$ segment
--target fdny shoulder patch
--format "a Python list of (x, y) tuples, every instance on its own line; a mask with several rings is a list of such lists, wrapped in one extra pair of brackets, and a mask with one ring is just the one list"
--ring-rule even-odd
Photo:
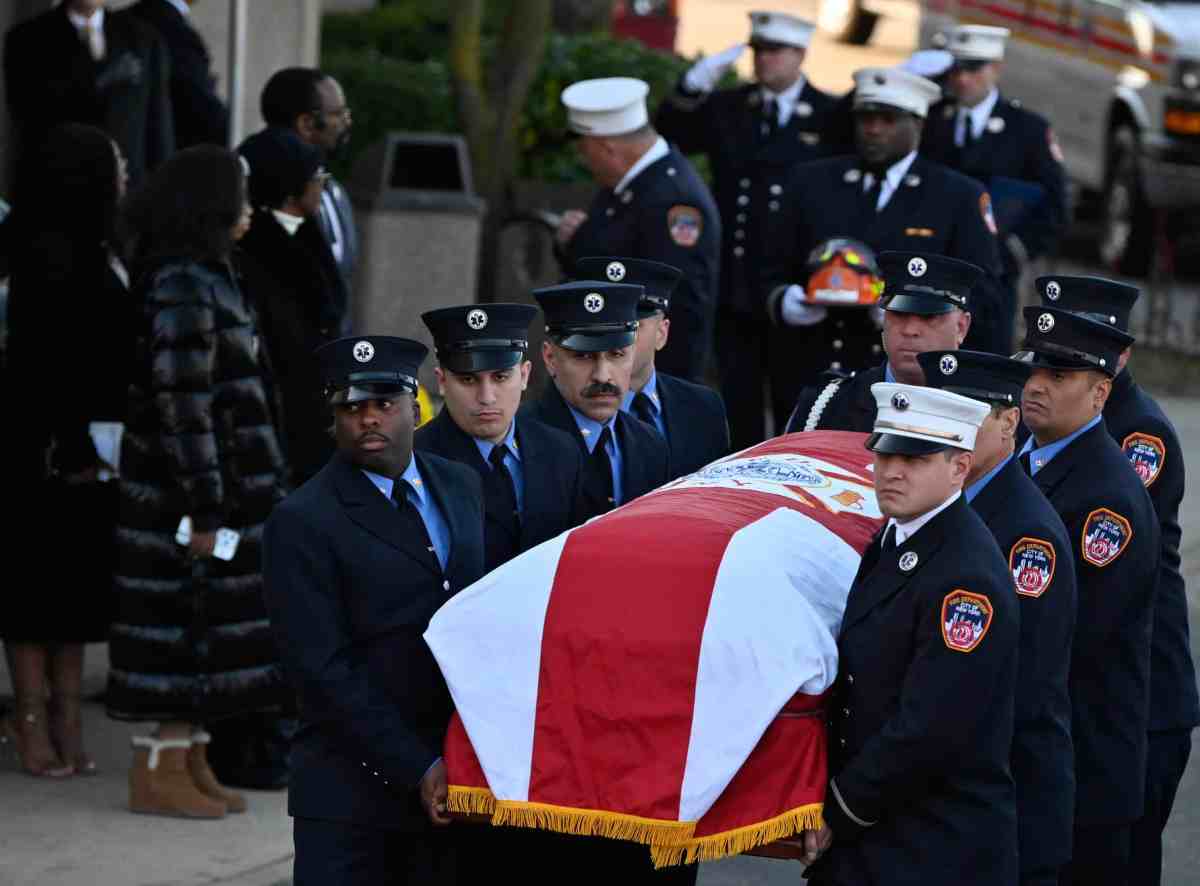
[(695, 246), (700, 239), (703, 229), (703, 218), (701, 212), (695, 207), (684, 205), (675, 205), (670, 208), (667, 215), (668, 228), (671, 238), (677, 245), (687, 248)]
[(1038, 598), (1050, 587), (1055, 571), (1056, 557), (1053, 545), (1047, 541), (1030, 537), (1023, 537), (1014, 544), (1010, 552), (1009, 567), (1018, 595)]
[(1145, 487), (1149, 487), (1155, 482), (1162, 470), (1166, 457), (1165, 444), (1161, 438), (1147, 434), (1136, 432), (1127, 436), (1122, 443), (1122, 448)]
[(986, 226), (993, 235), (998, 235), (998, 229), (995, 220), (990, 195), (985, 191), (979, 198), (980, 211)]
[(1082, 554), (1086, 562), (1097, 567), (1105, 567), (1118, 558), (1134, 535), (1128, 519), (1107, 508), (1099, 508), (1089, 514), (1084, 524), (1082, 538)]
[(964, 653), (970, 653), (979, 646), (990, 627), (994, 613), (994, 608), (986, 596), (969, 592), (963, 589), (957, 589), (944, 597), (941, 612), (941, 625), (943, 640), (949, 649)]

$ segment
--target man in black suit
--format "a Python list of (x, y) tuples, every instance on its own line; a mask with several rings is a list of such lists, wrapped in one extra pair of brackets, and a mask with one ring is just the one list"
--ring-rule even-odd
[(642, 286), (644, 290), (637, 307), (638, 327), (631, 384), (622, 401), (622, 410), (655, 427), (667, 442), (670, 453), (670, 478), (674, 479), (692, 473), (730, 452), (729, 429), (722, 397), (711, 389), (656, 370), (656, 355), (669, 341), (671, 297), (682, 273), (676, 268), (649, 260), (608, 257), (590, 257), (579, 261), (576, 268), (584, 278), (605, 279)]
[(853, 372), (877, 364), (882, 356), (875, 316), (864, 308), (819, 304), (817, 293), (805, 294), (806, 268), (811, 251), (826, 240), (848, 237), (861, 241), (877, 253), (888, 250), (938, 254), (975, 264), (986, 276), (974, 287), (971, 327), (965, 344), (991, 351), (989, 326), (1000, 267), (989, 197), (975, 181), (918, 156), (917, 151), (928, 106), (941, 92), (935, 83), (903, 70), (871, 68), (855, 72), (856, 154), (803, 164), (794, 170), (764, 260), (763, 278), (771, 291), (766, 309), (773, 320), (792, 329), (785, 352), (790, 372), (772, 381), (776, 428), (782, 427), (801, 390), (830, 368)]
[(584, 280), (533, 291), (545, 315), (547, 340), (543, 342), (543, 359), (551, 380), (540, 398), (524, 406), (522, 413), (568, 433), (576, 440), (584, 457), (584, 518), (607, 512), (669, 481), (669, 453), (666, 442), (653, 427), (620, 410), (621, 401), (630, 386), (638, 325), (636, 309), (643, 287)]
[(37, 151), (52, 128), (66, 122), (86, 123), (103, 129), (115, 139), (127, 161), (130, 184), (136, 186), (176, 149), (168, 81), (169, 65), (166, 47), (158, 34), (127, 10), (107, 11), (102, 0), (69, 0), (12, 28), (5, 39), (4, 66), (7, 102), (19, 135), (18, 176), (23, 158)]
[(822, 137), (836, 100), (807, 81), (802, 71), (813, 29), (812, 23), (781, 12), (752, 12), (750, 18), (755, 82), (728, 89), (715, 89), (720, 79), (746, 47), (744, 43), (696, 62), (660, 106), (654, 119), (657, 130), (683, 153), (704, 153), (713, 167), (714, 194), (723, 224), (720, 287), (714, 343), (724, 399), (731, 411), (731, 430), (735, 446), (740, 449), (763, 440), (764, 383), (769, 373), (769, 338), (779, 332), (768, 322), (763, 306), (760, 254), (768, 227), (777, 219), (787, 175), (795, 165), (829, 155)]
[(881, 381), (918, 385), (926, 384), (926, 374), (916, 357), (924, 351), (956, 349), (962, 345), (972, 321), (973, 290), (984, 274), (974, 265), (931, 253), (882, 252), (878, 259), (886, 286), (880, 302), (883, 310), (882, 342), (886, 359), (882, 365), (854, 373), (826, 372), (818, 383), (803, 389), (783, 432), (788, 433), (817, 430), (871, 431), (877, 407), (870, 386)]
[(1001, 293), (1004, 299), (1000, 312), (998, 352), (1009, 354), (1017, 301), (1016, 290), (1021, 272), (1031, 261), (1052, 251), (1067, 224), (1067, 189), (1061, 151), (1048, 120), (1001, 94), (997, 85), (1002, 73), (1004, 52), (1009, 30), (983, 25), (960, 25), (949, 31), (947, 48), (956, 60), (946, 80), (951, 95), (931, 108), (921, 146), (921, 154), (978, 180), (990, 192), (995, 204), (1004, 272)]
[(421, 315), (435, 342), (438, 365), (435, 370), (444, 404), (440, 414), (415, 432), (414, 447), (469, 466), (480, 475), (484, 491), (486, 567), (489, 572), (524, 551), (583, 522), (583, 456), (571, 434), (516, 414), (533, 365), (527, 359), (529, 324), (538, 312), (534, 306), (515, 304), (448, 306)]
[(229, 113), (225, 104), (216, 92), (216, 78), (211, 69), (211, 59), (202, 37), (187, 19), (194, 0), (139, 0), (129, 11), (156, 30), (165, 42), (170, 62), (170, 89), (176, 145), (180, 149), (203, 143), (227, 146), (229, 139)]
[(874, 431), (865, 444), (875, 452), (874, 479), (879, 508), (889, 521), (866, 550), (848, 597), (838, 641), (839, 671), (830, 702), (830, 776), (823, 813), (825, 829), (804, 834), (810, 860), (828, 850), (805, 874), (818, 884), (925, 883), (1009, 886), (1017, 881), (1017, 828), (1014, 785), (1010, 773), (1019, 637), (1018, 605), (1006, 563), (990, 531), (966, 503), (961, 490), (971, 468), (977, 431), (989, 412), (988, 407), (966, 397), (925, 387), (878, 383), (872, 388), (879, 408)]
[(1114, 326), (1055, 307), (1028, 306), (1024, 311), (1027, 329), (1023, 347), (1032, 362), (1032, 373), (1023, 390), (1023, 418), (1032, 434), (1019, 452), (1022, 465), (1062, 518), (1071, 540), (1078, 588), (1078, 605), (1069, 687), (1073, 710), (1072, 734), (1075, 747), (1076, 800), (1072, 858), (1060, 881), (1075, 886), (1099, 883), (1132, 884), (1132, 830), (1144, 812), (1149, 714), (1151, 637), (1160, 555), (1160, 530), (1150, 497), (1119, 445), (1110, 436), (1102, 415), (1124, 350), (1134, 338)]
[[(316, 68), (285, 68), (273, 74), (263, 89), (260, 100), (261, 113), (267, 125), (291, 129), (305, 141), (323, 150), (327, 165), (345, 149), (351, 136), (352, 124), (351, 110), (341, 87), (337, 80)], [(344, 187), (331, 176), (326, 182), (318, 218), (322, 232), (343, 277), (345, 293), (352, 296), (354, 270), (358, 259), (359, 242), (350, 199)], [(341, 304), (342, 334), (349, 333), (349, 305)]]
[(970, 351), (936, 350), (918, 356), (927, 384), (989, 404), (990, 411), (977, 434), (974, 459), (963, 494), (994, 535), (1011, 573), (1020, 608), (1020, 645), (1011, 767), (1017, 801), (1021, 886), (1057, 886), (1061, 867), (1069, 860), (1074, 814), (1074, 761), (1068, 681), (1077, 599), (1071, 541), (1060, 517), (1015, 459), (1016, 430), (1020, 421), (1020, 397), (1031, 370), (1028, 364), (1006, 357)]
[(265, 531), (263, 566), (267, 604), (286, 672), (297, 692), (302, 722), (292, 747), (289, 810), (294, 819), (296, 886), (367, 886), (400, 878), (419, 883), (455, 882), (455, 855), (446, 812), (447, 780), (440, 752), (453, 706), (446, 685), (422, 635), (437, 608), (484, 573), (483, 493), (478, 474), (464, 465), (412, 450), (418, 370), (427, 350), (418, 342), (383, 336), (361, 336), (332, 341), (316, 352), (333, 412), (338, 451), (325, 468), (277, 507)]
[(662, 370), (698, 383), (703, 380), (710, 348), (717, 295), (722, 223), (710, 192), (689, 161), (651, 128), (644, 101), (649, 86), (638, 79), (616, 77), (578, 82), (563, 91), (562, 100), (567, 109), (569, 127), (576, 135), (579, 152), (601, 188), (586, 211), (566, 211), (556, 232), (556, 249), (566, 275), (580, 279), (575, 262), (586, 256), (615, 255), (656, 260), (680, 269), (684, 275), (674, 294), (673, 335), (658, 359)]
[[(1161, 552), (1152, 632), (1150, 688), (1151, 692), (1144, 813), (1133, 830), (1133, 882), (1154, 885), (1161, 881), (1162, 835), (1191, 752), (1192, 729), (1200, 723), (1200, 703), (1191, 649), (1186, 585), (1180, 569), (1180, 542), (1182, 534), (1178, 514), (1185, 487), (1184, 453), (1175, 428), (1160, 405), (1136, 381), (1127, 365), (1133, 345), (1120, 352), (1117, 374), (1103, 412), (1108, 431), (1130, 461), (1148, 491), (1160, 525)], [(1038, 278), (1035, 285), (1043, 304), (1080, 313), (1128, 333), (1130, 315), (1140, 293), (1136, 287), (1093, 277), (1049, 276)]]

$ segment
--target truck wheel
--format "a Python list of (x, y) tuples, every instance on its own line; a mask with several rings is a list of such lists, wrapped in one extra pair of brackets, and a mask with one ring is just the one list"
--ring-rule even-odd
[(818, 26), (838, 42), (855, 45), (865, 45), (870, 40), (878, 20), (878, 14), (863, 10), (860, 0), (819, 0), (818, 19)]
[(1144, 276), (1149, 270), (1153, 248), (1153, 224), (1152, 215), (1143, 190), (1137, 161), (1138, 141), (1136, 132), (1132, 127), (1123, 126), (1114, 131), (1111, 141), (1108, 179), (1102, 199), (1101, 212), (1101, 231), (1098, 245), (1100, 261), (1117, 273), (1138, 276)]

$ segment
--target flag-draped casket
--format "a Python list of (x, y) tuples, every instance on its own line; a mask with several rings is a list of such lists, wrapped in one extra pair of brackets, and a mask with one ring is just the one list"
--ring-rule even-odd
[(783, 436), (728, 457), (522, 554), (454, 597), (435, 615), (425, 636), (450, 687), (457, 711), (445, 743), (451, 811), (490, 815), (494, 824), (520, 825), (644, 842), (660, 864), (728, 856), (818, 825), (827, 773), (823, 697), (837, 674), (836, 640), (845, 600), (862, 552), (881, 522), (873, 492), (871, 461), (862, 433), (818, 432)]

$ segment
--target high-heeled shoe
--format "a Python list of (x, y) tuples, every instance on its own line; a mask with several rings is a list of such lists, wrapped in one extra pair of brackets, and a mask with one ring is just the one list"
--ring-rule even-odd
[(45, 706), (18, 702), (16, 710), (0, 723), (0, 744), (9, 749), (16, 757), (22, 769), (28, 774), (39, 777), (60, 778), (68, 777), (74, 773), (74, 767), (62, 761), (57, 755), (50, 738), (46, 723)]
[(50, 721), (53, 743), (61, 759), (73, 768), (76, 775), (93, 776), (98, 774), (98, 769), (93, 759), (83, 748), (83, 729), (81, 699), (79, 695), (69, 696), (56, 695), (51, 697)]

